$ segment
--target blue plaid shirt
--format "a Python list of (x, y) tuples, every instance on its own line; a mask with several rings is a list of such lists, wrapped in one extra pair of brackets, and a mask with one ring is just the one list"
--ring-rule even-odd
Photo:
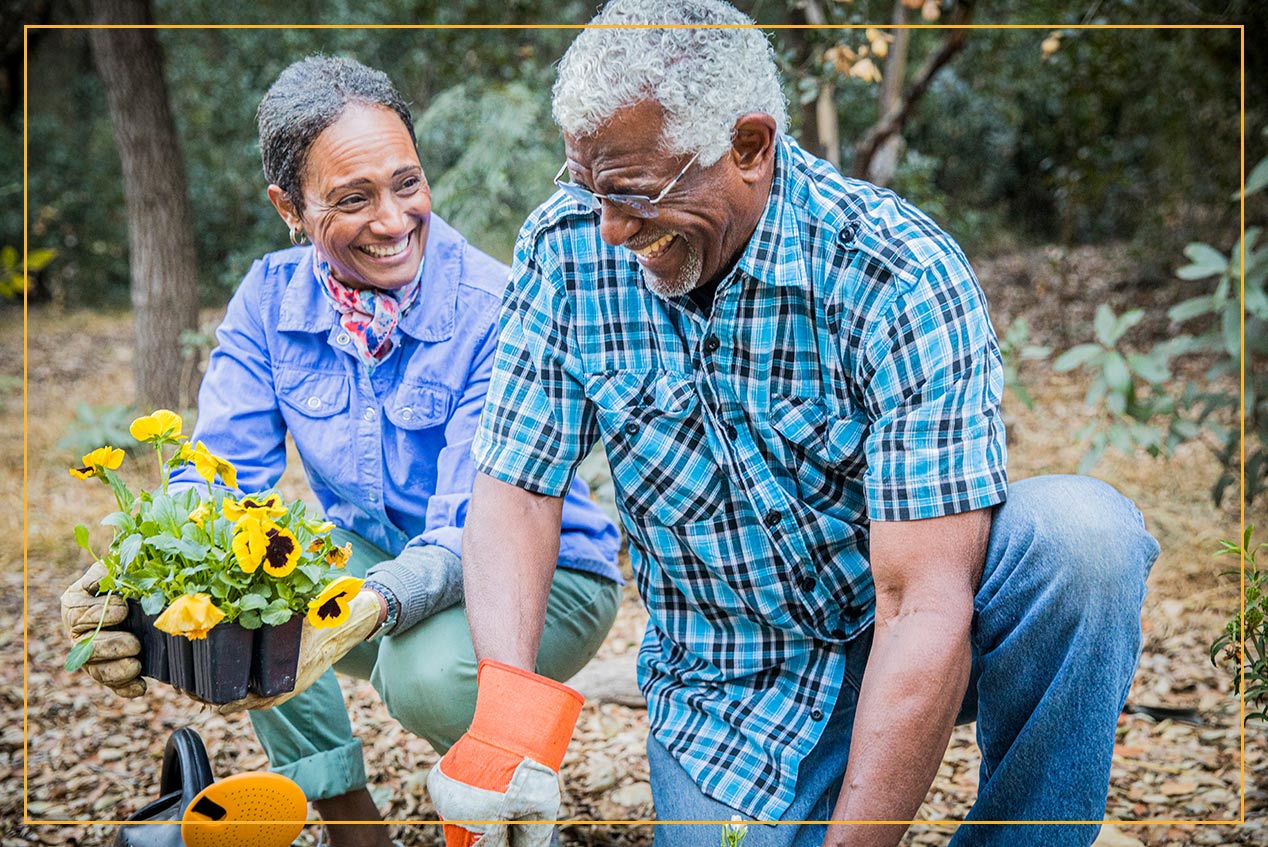
[(868, 559), (869, 522), (922, 519), (987, 507), (1006, 498), (1005, 439), (998, 408), (1003, 382), (999, 353), (982, 293), (962, 251), (930, 219), (889, 192), (844, 177), (785, 137), (779, 140), (773, 184), (764, 214), (734, 270), (719, 284), (710, 315), (688, 298), (661, 299), (645, 287), (633, 254), (600, 241), (598, 216), (558, 193), (529, 218), (519, 236), (487, 404), (472, 449), (479, 470), (540, 494), (562, 495), (595, 439), (602, 438), (609, 457), (637, 584), (651, 616), (638, 661), (640, 685), (647, 699), (652, 730), (707, 794), (758, 819), (779, 819), (793, 798), (800, 763), (814, 747), (842, 689), (845, 667), (843, 644), (873, 621), (874, 592)]

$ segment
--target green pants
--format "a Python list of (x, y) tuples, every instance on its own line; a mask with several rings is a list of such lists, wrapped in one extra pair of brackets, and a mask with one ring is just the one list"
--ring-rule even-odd
[[(336, 796), (367, 785), (361, 742), (354, 736), (335, 671), (370, 680), (392, 715), (404, 728), (428, 741), (439, 754), (447, 751), (468, 728), (476, 705), (476, 663), (464, 606), (458, 605), (434, 615), (409, 630), (359, 645), (308, 689), (280, 706), (250, 713), (252, 724), (273, 769), (298, 783), (310, 801)], [(621, 595), (620, 587), (603, 577), (557, 568), (551, 587), (536, 671), (557, 681), (567, 681), (596, 653), (616, 617)], [(346, 573), (363, 578), (368, 567), (393, 557), (357, 535), (338, 529), (332, 534), (338, 544), (352, 540), (353, 551)]]

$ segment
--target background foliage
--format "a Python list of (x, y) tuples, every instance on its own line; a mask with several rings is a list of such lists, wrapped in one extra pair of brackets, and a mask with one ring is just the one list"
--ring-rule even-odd
[[(906, 130), (907, 150), (892, 185), (940, 219), (971, 251), (1032, 242), (1092, 243), (1126, 239), (1138, 244), (1146, 271), (1164, 275), (1183, 244), (1227, 230), (1233, 212), (1221, 201), (1237, 186), (1238, 32), (1213, 30), (1060, 31), (1060, 48), (1046, 58), (1040, 48), (1048, 30), (975, 30), (954, 62), (939, 76)], [(160, 33), (194, 208), (205, 302), (222, 303), (255, 256), (284, 245), (284, 233), (264, 197), (254, 133), (254, 108), (269, 83), (286, 64), (313, 51), (347, 54), (387, 71), (411, 102), (420, 130), (420, 147), (440, 211), (485, 250), (507, 259), (518, 223), (547, 192), (563, 151), (547, 105), (553, 66), (575, 31), (531, 28), (442, 30), (360, 29), (164, 30)], [(31, 246), (57, 249), (59, 258), (37, 277), (36, 295), (68, 304), (127, 300), (126, 243), (120, 176), (104, 102), (83, 32), (39, 30), (29, 36)], [(415, 1), (258, 3), (231, 8), (206, 0), (154, 0), (154, 16), (162, 24), (320, 22), (333, 24), (578, 23), (590, 17), (592, 2), (520, 0), (496, 7), (473, 2), (434, 4)], [(845, 169), (853, 140), (876, 119), (876, 85), (842, 75), (821, 57), (825, 45), (859, 43), (862, 33), (849, 30), (776, 30), (771, 34), (788, 78), (794, 132), (808, 134), (799, 105), (820, 79), (834, 78)], [(1256, 11), (1249, 2), (1089, 2), (984, 2), (974, 4), (975, 22), (1107, 23), (1240, 21)], [(892, 2), (824, 2), (832, 23), (886, 22)], [(21, 243), (20, 185), (0, 185), (0, 245)], [(740, 0), (759, 22), (776, 24), (804, 22), (801, 5), (791, 0)], [(18, 17), (44, 23), (87, 20), (80, 5), (27, 2)], [(20, 99), (10, 78), (9, 112), (0, 139), (0, 151), (20, 154)], [(943, 32), (916, 32), (911, 43), (912, 67), (936, 47)], [(1254, 120), (1263, 101), (1255, 98), (1255, 57), (1247, 69)]]

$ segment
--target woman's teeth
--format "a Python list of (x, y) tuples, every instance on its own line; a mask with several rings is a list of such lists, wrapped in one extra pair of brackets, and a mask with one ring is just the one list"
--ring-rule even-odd
[(409, 240), (407, 237), (394, 244), (388, 245), (363, 245), (359, 248), (364, 252), (373, 257), (380, 258), (389, 258), (398, 255), (406, 250)]
[(663, 236), (645, 247), (637, 249), (631, 248), (632, 252), (642, 259), (653, 259), (657, 257), (667, 249), (676, 236), (672, 232)]

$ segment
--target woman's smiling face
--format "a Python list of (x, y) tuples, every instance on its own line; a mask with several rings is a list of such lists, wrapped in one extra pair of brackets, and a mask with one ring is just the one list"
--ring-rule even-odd
[(347, 108), (340, 118), (320, 133), (310, 147), (302, 173), (304, 209), (298, 217), (304, 231), (330, 265), (334, 278), (349, 287), (394, 290), (414, 280), (425, 250), (431, 206), (429, 190), (413, 140), (400, 117), (386, 106), (354, 105)]

